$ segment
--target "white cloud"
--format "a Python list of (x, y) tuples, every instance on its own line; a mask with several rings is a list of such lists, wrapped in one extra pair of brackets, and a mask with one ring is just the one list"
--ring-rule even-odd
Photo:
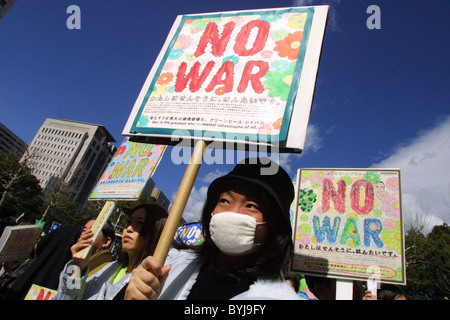
[(279, 158), (276, 159), (280, 166), (284, 169), (289, 173), (292, 173), (292, 170), (297, 170), (298, 167), (292, 168), (292, 164), (299, 160), (302, 156), (310, 152), (317, 153), (322, 147), (323, 138), (320, 131), (318, 127), (312, 124), (308, 124), (307, 133), (305, 142), (304, 149), (301, 154), (297, 154), (285, 153), (279, 154)]
[[(187, 222), (196, 222), (201, 220), (201, 214), (206, 197), (208, 186), (203, 186), (196, 188), (194, 185), (192, 189), (182, 217)], [(172, 195), (172, 199), (176, 199), (175, 198), (176, 193)]]
[[(183, 214), (183, 218), (188, 222), (199, 221), (201, 218), (201, 213), (206, 197), (207, 190), (211, 182), (217, 178), (227, 174), (232, 168), (236, 164), (245, 158), (258, 156), (258, 154), (254, 152), (233, 151), (227, 150), (234, 153), (229, 158), (236, 160), (232, 167), (222, 170), (222, 167), (214, 169), (198, 179), (202, 186), (194, 186), (191, 192), (190, 196)], [(307, 135), (305, 143), (305, 153), (310, 152), (317, 152), (322, 146), (322, 137), (319, 129), (317, 126), (310, 124), (307, 130)], [(292, 168), (292, 163), (299, 159), (304, 153), (300, 154), (280, 153), (282, 154), (274, 154), (266, 155), (272, 160), (276, 162), (289, 173), (298, 168)], [(174, 199), (176, 194), (172, 194), (172, 199)]]
[(450, 116), (447, 116), (434, 127), (433, 129), (420, 133), (418, 137), (406, 144), (400, 146), (394, 151), (392, 155), (379, 163), (373, 165), (373, 167), (386, 168), (401, 168), (403, 203), (403, 208), (406, 225), (413, 217), (411, 216), (413, 212), (423, 212), (428, 215), (429, 225), (427, 231), (431, 230), (432, 226), (444, 223), (442, 222), (450, 223), (450, 172), (449, 168), (450, 158)]
[(204, 176), (201, 180), (203, 183), (207, 183), (208, 185), (217, 178), (218, 178), (228, 173), (228, 171), (218, 170), (220, 169), (215, 169), (215, 170), (210, 172)]
[(306, 153), (310, 150), (313, 152), (317, 152), (322, 146), (322, 141), (323, 139), (317, 126), (310, 124), (307, 129), (307, 134), (305, 142), (305, 146), (304, 147)]

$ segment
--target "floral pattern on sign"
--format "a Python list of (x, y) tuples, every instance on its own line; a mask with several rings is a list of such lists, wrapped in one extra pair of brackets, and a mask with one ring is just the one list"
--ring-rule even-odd
[[(142, 110), (137, 118), (136, 127), (143, 128), (177, 128), (188, 123), (194, 127), (198, 126), (204, 130), (214, 129), (220, 131), (231, 128), (233, 132), (239, 132), (244, 134), (278, 136), (282, 132), (284, 119), (291, 114), (292, 107), (287, 108), (295, 99), (296, 95), (292, 93), (297, 90), (300, 73), (298, 62), (305, 33), (309, 32), (307, 26), (311, 24), (314, 10), (297, 8), (290, 10), (268, 10), (263, 13), (259, 11), (239, 13), (235, 16), (227, 14), (223, 15), (211, 14), (184, 16), (169, 44), (142, 106)], [(241, 125), (233, 119), (236, 113), (234, 109), (240, 110)], [(219, 111), (223, 111), (221, 124), (215, 120)], [(193, 104), (202, 108), (192, 108)], [(255, 121), (254, 125), (248, 124)]]
[(277, 41), (275, 46), (274, 51), (278, 52), (278, 55), (283, 58), (287, 58), (290, 60), (296, 60), (299, 52), (303, 34), (304, 33), (300, 31), (296, 31), (298, 32), (290, 33), (286, 38)]
[(313, 191), (312, 189), (308, 189), (306, 188), (299, 191), (299, 205), (300, 207), (303, 212), (310, 212), (312, 209), (313, 205), (316, 201), (316, 196), (317, 196)]
[[(294, 226), (295, 253), (296, 257), (293, 265), (304, 271), (309, 269), (303, 257), (326, 260), (333, 264), (335, 274), (348, 276), (348, 271), (353, 269), (352, 274), (359, 274), (364, 277), (368, 265), (382, 265), (383, 278), (397, 281), (405, 278), (401, 267), (403, 256), (403, 226), (401, 212), (400, 183), (399, 172), (395, 170), (331, 169), (301, 169), (299, 173), (299, 179), (297, 209), (297, 219)], [(354, 266), (349, 268), (347, 264), (352, 261)]]

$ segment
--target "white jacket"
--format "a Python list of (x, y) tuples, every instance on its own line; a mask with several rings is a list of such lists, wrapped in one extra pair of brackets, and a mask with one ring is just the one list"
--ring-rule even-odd
[[(165, 264), (172, 266), (159, 299), (162, 300), (185, 300), (189, 294), (191, 289), (195, 282), (201, 266), (197, 261), (195, 253), (190, 250), (178, 250), (172, 248), (169, 252)], [(255, 283), (250, 286), (249, 290), (238, 295), (232, 298), (232, 300), (302, 300), (286, 282), (284, 279), (270, 280), (266, 280), (258, 279)]]
[[(71, 267), (74, 261), (70, 260), (66, 265), (60, 276), (60, 283), (54, 300), (112, 300), (121, 289), (128, 283), (131, 273), (129, 273), (116, 284), (111, 283), (112, 279), (122, 265), (118, 261), (112, 262), (90, 277), (83, 276), (78, 286), (73, 286), (73, 280), (70, 276)], [(196, 254), (191, 250), (179, 250), (172, 248), (169, 252), (165, 264), (172, 266), (159, 299), (162, 300), (185, 300), (188, 296), (192, 287), (196, 280), (201, 266), (196, 259)], [(266, 280), (258, 279), (255, 283), (250, 286), (248, 290), (232, 298), (232, 300), (302, 300), (286, 282), (284, 279), (270, 280)]]
[(70, 260), (66, 265), (60, 275), (59, 286), (55, 295), (54, 300), (112, 300), (121, 289), (128, 283), (131, 273), (126, 274), (121, 280), (114, 284), (111, 283), (118, 270), (122, 267), (122, 263), (115, 261), (110, 263), (91, 276), (87, 278), (88, 270), (85, 273), (80, 279), (75, 279), (70, 276), (74, 265), (73, 260)]

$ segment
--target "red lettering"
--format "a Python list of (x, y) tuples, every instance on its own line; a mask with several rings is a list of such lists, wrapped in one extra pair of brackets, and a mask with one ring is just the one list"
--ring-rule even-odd
[(42, 289), (41, 288), (36, 299), (37, 300), (44, 300), (44, 295), (45, 291)]
[[(206, 89), (207, 92), (211, 92), (217, 85), (224, 85), (224, 89), (225, 93), (231, 92), (233, 88), (233, 81), (234, 65), (232, 61), (228, 60), (222, 66), (215, 75)], [(224, 73), (226, 78), (222, 80)]]
[[(251, 82), (253, 88), (256, 93), (263, 93), (264, 89), (260, 79), (266, 74), (269, 69), (269, 64), (264, 61), (249, 61), (245, 65), (241, 80), (237, 89), (239, 93), (243, 93), (247, 88), (249, 82)], [(259, 67), (259, 71), (253, 74), (252, 71), (254, 67)]]
[(207, 44), (211, 42), (211, 52), (214, 56), (219, 57), (223, 55), (230, 38), (230, 36), (235, 26), (235, 22), (230, 22), (224, 25), (224, 29), (221, 36), (219, 34), (218, 27), (216, 23), (211, 22), (207, 26), (201, 38), (198, 46), (196, 52), (193, 54), (198, 57), (204, 54)]
[[(352, 186), (350, 195), (351, 199), (351, 206), (354, 211), (359, 214), (367, 214), (371, 212), (374, 207), (374, 195), (373, 186), (371, 182), (364, 180), (357, 180)], [(360, 189), (362, 186), (365, 190), (364, 208), (359, 205), (360, 199)]]
[[(267, 21), (263, 20), (253, 20), (244, 25), (241, 29), (237, 36), (234, 48), (235, 53), (241, 56), (250, 56), (255, 54), (261, 51), (264, 47), (266, 43), (269, 33), (270, 25)], [(246, 45), (248, 41), (251, 32), (253, 28), (258, 28), (258, 33), (254, 41), (252, 48), (246, 50)]]
[(346, 188), (346, 184), (344, 180), (338, 180), (338, 191), (336, 191), (331, 180), (327, 179), (323, 179), (323, 191), (322, 206), (323, 212), (327, 212), (330, 208), (330, 197), (334, 204), (336, 210), (340, 213), (345, 213), (345, 202), (346, 194), (345, 196)]
[(36, 296), (36, 300), (54, 300), (52, 299), (51, 298), (51, 293), (50, 291), (46, 292), (45, 291), (44, 289), (40, 289), (40, 290), (37, 297)]
[(215, 63), (213, 61), (209, 61), (199, 77), (200, 62), (195, 62), (195, 63), (188, 74), (186, 75), (187, 64), (184, 62), (182, 62), (177, 73), (177, 77), (175, 87), (175, 92), (182, 92), (186, 87), (190, 79), (190, 84), (189, 88), (191, 92), (195, 92), (199, 90), (201, 86), (211, 71)]

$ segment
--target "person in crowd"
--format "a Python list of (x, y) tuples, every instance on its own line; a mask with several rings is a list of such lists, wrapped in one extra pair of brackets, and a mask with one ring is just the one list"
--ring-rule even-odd
[(299, 278), (298, 278), (294, 276), (288, 275), (290, 276), (286, 276), (285, 278), (287, 282), (291, 287), (294, 291), (294, 292), (298, 293), (299, 292), (300, 282)]
[(304, 276), (300, 279), (299, 287), (299, 291), (298, 292), (300, 296), (306, 300), (318, 300), (318, 298), (312, 293), (307, 284), (306, 279)]
[[(336, 300), (336, 278), (330, 278), (317, 276), (305, 275), (306, 282), (309, 289), (312, 294), (320, 300)], [(352, 300), (363, 300), (364, 294), (364, 288), (361, 281), (353, 280), (352, 296)]]
[(395, 285), (382, 285), (377, 297), (378, 300), (409, 300), (409, 298), (405, 291), (400, 287)]
[(93, 234), (92, 230), (86, 230), (75, 245), (71, 249), (73, 259), (67, 263), (60, 275), (60, 280), (58, 289), (54, 299), (57, 300), (86, 300), (90, 299), (105, 300), (112, 299), (121, 289), (127, 282), (131, 275), (131, 271), (137, 267), (146, 256), (152, 255), (158, 241), (168, 215), (166, 210), (155, 204), (143, 204), (137, 206), (131, 210), (127, 224), (122, 233), (122, 246), (120, 255), (117, 261), (113, 261), (91, 276), (88, 276), (89, 272), (88, 259), (75, 258), (75, 254), (90, 245)]
[[(1, 262), (0, 272), (0, 276), (5, 275), (14, 271), (16, 267), (15, 265), (16, 263), (12, 261), (5, 261)], [(16, 220), (14, 217), (8, 216), (10, 217), (5, 217), (0, 219), (0, 237), (2, 236), (4, 229), (8, 226), (13, 226), (17, 225)]]
[(139, 267), (134, 270), (124, 294), (124, 299), (178, 299), (207, 300), (246, 299), (300, 299), (284, 278), (282, 272), (293, 253), (292, 231), (290, 226), (289, 209), (294, 197), (293, 183), (287, 173), (274, 162), (266, 158), (252, 158), (243, 161), (236, 165), (230, 173), (213, 181), (207, 190), (207, 197), (202, 213), (202, 229), (205, 240), (198, 250), (179, 250), (171, 247), (164, 266), (152, 256), (145, 259)]
[[(92, 251), (91, 255), (89, 259), (88, 266), (89, 271), (88, 276), (92, 275), (101, 269), (108, 264), (113, 261), (113, 257), (110, 248), (111, 244), (114, 242), (116, 237), (114, 227), (110, 221), (107, 221), (103, 227), (97, 238), (92, 245)], [(82, 230), (82, 234), (91, 229), (95, 222), (95, 219), (89, 219)]]
[(319, 300), (335, 300), (336, 284), (336, 279), (316, 276), (305, 275), (306, 282), (309, 289), (315, 297), (316, 296)]
[(71, 258), (71, 253), (70, 249), (73, 244), (77, 242), (81, 231), (79, 226), (62, 226), (46, 235), (37, 243), (35, 252), (33, 257), (24, 262), (12, 275), (7, 286), (2, 287), (2, 291), (0, 299), (5, 300), (23, 300), (27, 294), (30, 288), (34, 284), (53, 290), (57, 289), (59, 282), (59, 274), (63, 269), (65, 265)]

